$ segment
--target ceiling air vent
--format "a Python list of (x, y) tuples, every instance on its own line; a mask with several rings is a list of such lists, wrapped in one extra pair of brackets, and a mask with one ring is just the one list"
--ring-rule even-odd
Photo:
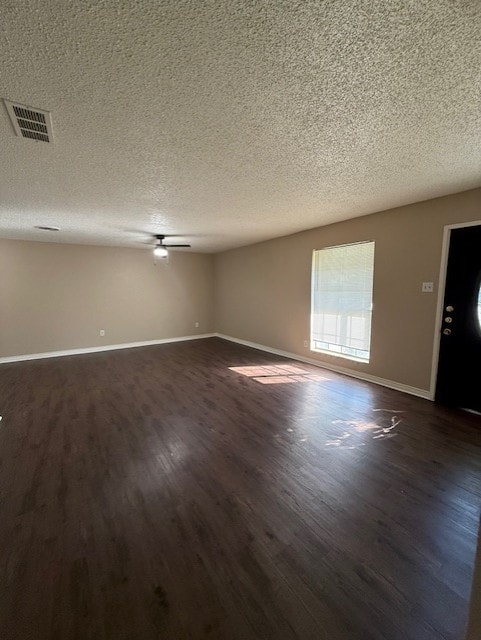
[(38, 109), (4, 100), (8, 112), (14, 128), (17, 135), (27, 138), (47, 142), (53, 142), (53, 136), (50, 112)]

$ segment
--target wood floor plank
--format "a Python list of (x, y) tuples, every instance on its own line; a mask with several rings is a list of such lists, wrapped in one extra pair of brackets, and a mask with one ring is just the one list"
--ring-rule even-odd
[(214, 338), (151, 347), (1, 365), (0, 371), (0, 637), (9, 640), (432, 640), (463, 640), (481, 508), (481, 418), (318, 368)]

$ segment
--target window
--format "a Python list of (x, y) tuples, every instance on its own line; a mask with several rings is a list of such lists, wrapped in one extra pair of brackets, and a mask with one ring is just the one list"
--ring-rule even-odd
[(325, 352), (363, 361), (369, 362), (371, 325), (374, 254), (374, 242), (364, 242), (316, 250), (313, 253), (311, 292), (311, 350)]

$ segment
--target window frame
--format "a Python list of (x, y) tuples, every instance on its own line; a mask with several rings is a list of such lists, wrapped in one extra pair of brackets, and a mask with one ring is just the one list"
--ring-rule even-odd
[[(372, 331), (372, 321), (374, 305), (374, 287), (375, 265), (375, 240), (365, 240), (361, 241), (323, 247), (312, 250), (311, 279), (311, 297), (310, 320), (310, 350), (315, 353), (319, 353), (366, 364), (370, 363), (371, 357)], [(362, 245), (360, 244), (372, 244), (371, 290), (370, 288), (371, 298), (369, 316), (369, 336), (367, 357), (341, 351), (350, 348), (354, 351), (360, 351), (362, 350), (344, 345), (340, 345), (339, 350), (316, 346), (316, 343), (324, 342), (326, 344), (330, 343), (320, 340), (314, 338), (314, 310), (317, 306), (315, 297), (316, 293), (315, 287), (317, 271), (315, 270), (316, 266), (316, 254), (323, 251), (337, 249), (343, 249), (347, 247)], [(338, 316), (337, 322), (347, 322), (349, 317)]]

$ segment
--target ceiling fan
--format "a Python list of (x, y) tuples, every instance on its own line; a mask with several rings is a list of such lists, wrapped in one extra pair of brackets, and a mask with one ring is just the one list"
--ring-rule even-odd
[(154, 234), (153, 238), (154, 237), (157, 241), (156, 245), (154, 249), (154, 254), (156, 257), (165, 258), (168, 256), (168, 248), (180, 248), (191, 247), (191, 244), (171, 244), (165, 245), (164, 241), (168, 236), (161, 234)]

